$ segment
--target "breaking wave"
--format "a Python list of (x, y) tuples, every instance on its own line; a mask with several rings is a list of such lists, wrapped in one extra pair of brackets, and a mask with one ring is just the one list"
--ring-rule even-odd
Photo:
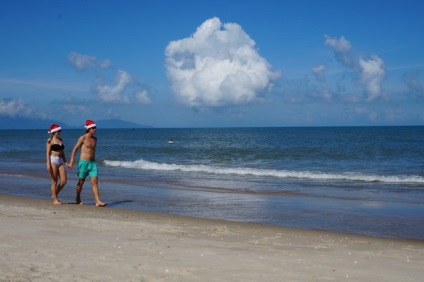
[(247, 168), (242, 168), (218, 167), (202, 165), (183, 165), (152, 162), (143, 160), (131, 161), (119, 161), (105, 160), (104, 163), (107, 166), (146, 170), (167, 171), (176, 171), (206, 173), (220, 175), (231, 175), (265, 177), (271, 177), (284, 179), (288, 179), (292, 178), (297, 179), (303, 179), (323, 181), (349, 181), (372, 182), (390, 183), (397, 184), (424, 184), (424, 177), (416, 175), (384, 175), (370, 174), (355, 172), (343, 172), (333, 173), (314, 171), (294, 171), (269, 169)]

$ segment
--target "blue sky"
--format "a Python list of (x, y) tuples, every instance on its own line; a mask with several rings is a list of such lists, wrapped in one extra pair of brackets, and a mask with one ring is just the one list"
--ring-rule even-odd
[(85, 119), (119, 119), (157, 127), (322, 126), (385, 125), (424, 125), (424, 1), (406, 1), (375, 0), (338, 1), (230, 0), (175, 0), (128, 1), (88, 0), (84, 1), (40, 0), (0, 1), (0, 117), (23, 117), (62, 121), (71, 125), (83, 126)]

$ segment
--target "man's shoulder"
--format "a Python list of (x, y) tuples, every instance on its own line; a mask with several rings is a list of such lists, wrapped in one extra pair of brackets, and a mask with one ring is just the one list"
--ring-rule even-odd
[(97, 137), (94, 136), (89, 133), (87, 133), (85, 134), (79, 137), (81, 138), (78, 139), (83, 140), (93, 139), (97, 140)]
[(77, 139), (80, 141), (84, 141), (85, 140), (87, 135), (85, 134), (83, 135), (82, 135)]

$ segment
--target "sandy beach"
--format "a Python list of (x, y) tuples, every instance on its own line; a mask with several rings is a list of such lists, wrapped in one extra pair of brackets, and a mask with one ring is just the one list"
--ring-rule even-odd
[(421, 281), (424, 274), (424, 241), (386, 239), (309, 230), (292, 229), (272, 226), (203, 219), (110, 208), (97, 208), (92, 205), (81, 206), (71, 203), (55, 206), (49, 200), (0, 195), (0, 232), (1, 236), (0, 259), (0, 281)]

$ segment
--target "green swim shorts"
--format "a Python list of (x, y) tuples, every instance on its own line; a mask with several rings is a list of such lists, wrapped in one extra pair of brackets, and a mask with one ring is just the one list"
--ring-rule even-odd
[(97, 165), (96, 161), (92, 161), (80, 160), (78, 166), (78, 170), (77, 174), (80, 179), (85, 179), (88, 175), (91, 177), (98, 177), (98, 174)]

